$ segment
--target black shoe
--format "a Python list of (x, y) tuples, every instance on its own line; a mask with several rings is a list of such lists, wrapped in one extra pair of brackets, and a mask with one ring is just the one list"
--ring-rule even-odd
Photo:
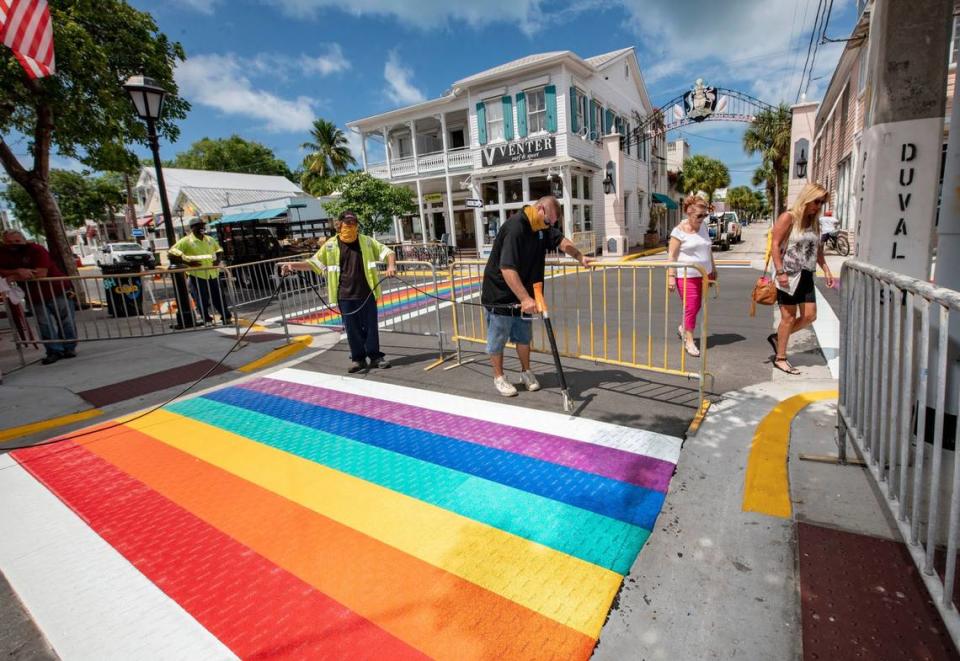
[(387, 369), (391, 368), (391, 363), (385, 358), (373, 358), (370, 362), (370, 367), (374, 369), (378, 368), (381, 369)]
[(223, 325), (231, 325), (233, 322), (232, 317), (227, 317), (222, 319)]
[(350, 366), (347, 371), (352, 374), (358, 372), (363, 369), (367, 368), (366, 359), (352, 362)]
[(41, 360), (41, 364), (46, 365), (52, 364), (58, 361), (61, 357), (61, 355), (57, 353), (49, 353)]
[(73, 351), (71, 350), (67, 350), (62, 352), (60, 357), (66, 359), (68, 359), (75, 358), (77, 354)]

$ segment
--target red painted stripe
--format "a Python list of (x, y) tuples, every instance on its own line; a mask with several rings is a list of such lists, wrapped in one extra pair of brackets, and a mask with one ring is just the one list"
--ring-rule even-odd
[(347, 658), (424, 659), (423, 654), (272, 563), (82, 447), (53, 446), (19, 451), (14, 456), (21, 464), (67, 504), (123, 556), (241, 658), (301, 659)]

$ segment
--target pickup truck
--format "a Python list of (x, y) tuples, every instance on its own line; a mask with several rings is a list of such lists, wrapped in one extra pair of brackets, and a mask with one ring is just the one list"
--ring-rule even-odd
[(123, 264), (143, 267), (148, 270), (155, 268), (155, 259), (153, 254), (135, 243), (129, 242), (104, 244), (96, 253), (96, 263), (98, 267)]
[(708, 234), (714, 246), (718, 246), (722, 252), (730, 249), (730, 245), (729, 234), (721, 216), (710, 215), (708, 225)]
[(742, 228), (737, 212), (728, 211), (723, 213), (722, 216), (727, 232), (729, 239), (731, 243), (739, 243), (742, 239)]

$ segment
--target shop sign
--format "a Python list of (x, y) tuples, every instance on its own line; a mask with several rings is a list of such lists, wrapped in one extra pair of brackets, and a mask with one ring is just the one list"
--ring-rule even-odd
[(717, 106), (718, 96), (716, 88), (705, 86), (701, 78), (696, 81), (695, 87), (684, 95), (684, 110), (687, 118), (694, 122), (702, 122), (714, 113)]
[(468, 208), (482, 208), (483, 204), (482, 200), (478, 198), (467, 198), (464, 205)]
[(435, 202), (442, 202), (444, 197), (442, 193), (430, 193), (428, 194), (424, 194), (422, 198), (424, 202), (432, 203)]
[(517, 163), (539, 159), (556, 155), (556, 144), (554, 136), (545, 136), (515, 141), (499, 145), (486, 146), (482, 148), (482, 166), (487, 167), (504, 164)]

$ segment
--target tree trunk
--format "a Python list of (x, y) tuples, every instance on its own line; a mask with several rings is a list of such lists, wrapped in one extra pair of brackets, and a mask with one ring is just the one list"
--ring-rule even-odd
[(30, 178), (30, 184), (27, 189), (38, 208), (47, 242), (48, 249), (54, 262), (60, 266), (65, 274), (73, 276), (79, 275), (65, 230), (58, 205), (47, 183), (35, 175)]

